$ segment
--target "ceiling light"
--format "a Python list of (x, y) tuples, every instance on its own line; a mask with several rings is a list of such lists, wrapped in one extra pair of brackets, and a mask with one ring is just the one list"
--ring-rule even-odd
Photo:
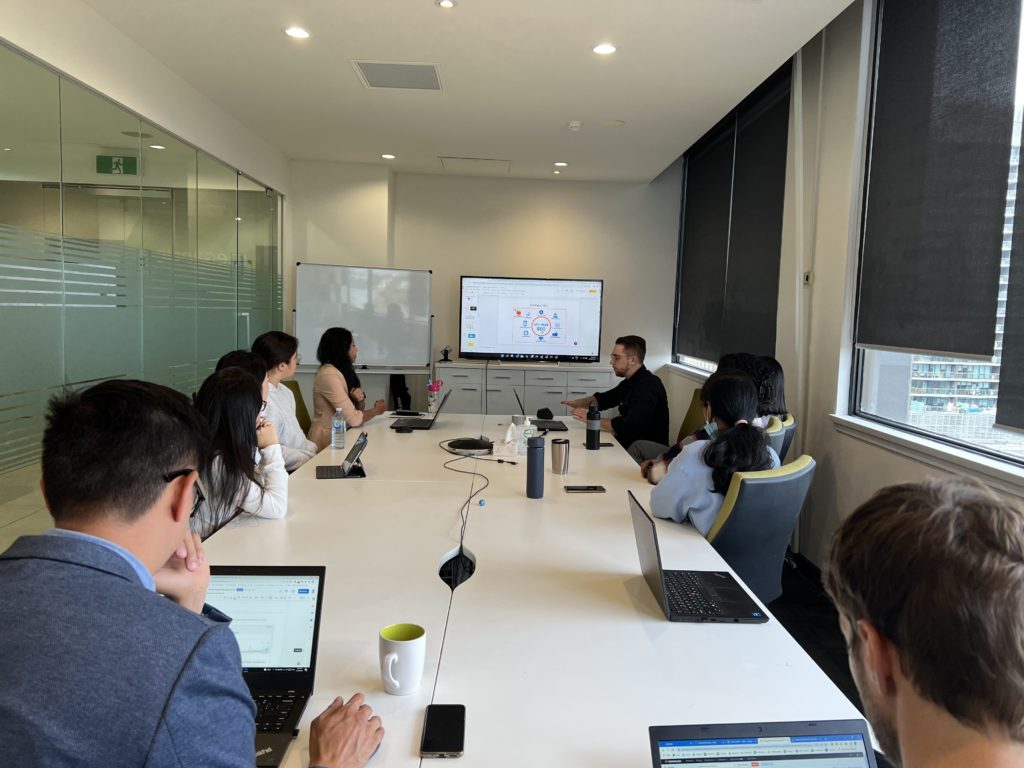
[(5, 147), (1, 150), (7, 152), (12, 151), (12, 148), (8, 147)]
[(310, 33), (306, 29), (299, 27), (290, 27), (285, 30), (285, 34), (296, 39), (307, 39), (310, 37)]
[(387, 160), (393, 160), (397, 158), (394, 154), (386, 153), (381, 155), (381, 158)]
[(559, 161), (554, 163), (554, 166), (559, 167), (567, 167), (568, 163), (563, 161)]
[(436, 0), (436, 4), (440, 7), (447, 10), (454, 8), (456, 4), (454, 0)]
[(603, 127), (621, 127), (625, 125), (627, 121), (616, 119), (601, 121), (600, 124)]
[(157, 144), (152, 144), (148, 147), (155, 150), (162, 150), (166, 148), (165, 146)]
[(562, 171), (558, 170), (554, 170), (552, 173), (555, 175), (560, 175)]
[(615, 45), (611, 43), (601, 43), (593, 48), (593, 52), (600, 55), (609, 55), (615, 53), (617, 49)]
[(242, 218), (240, 217), (235, 217), (235, 221), (237, 222), (241, 222), (242, 220)]

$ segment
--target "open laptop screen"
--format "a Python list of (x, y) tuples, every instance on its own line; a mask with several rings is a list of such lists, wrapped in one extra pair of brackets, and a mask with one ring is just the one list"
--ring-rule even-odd
[(773, 768), (870, 768), (874, 765), (872, 749), (862, 733), (820, 733), (811, 735), (777, 735), (750, 737), (694, 739), (663, 739), (657, 741), (659, 760), (656, 766), (683, 765), (693, 768), (739, 768), (752, 765), (769, 766)]
[(313, 664), (316, 638), (318, 600), (323, 578), (316, 574), (244, 574), (215, 572), (211, 576), (206, 602), (232, 618), (231, 627), (240, 648), (244, 672), (309, 672)]

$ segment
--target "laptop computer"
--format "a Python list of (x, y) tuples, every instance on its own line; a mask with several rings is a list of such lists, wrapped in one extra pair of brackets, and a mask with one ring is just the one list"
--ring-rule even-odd
[[(532, 418), (531, 416), (531, 423), (535, 426), (538, 431), (568, 431), (568, 428), (561, 420)], [(513, 392), (521, 411), (522, 415), (526, 415), (522, 400), (513, 386)]]
[(687, 622), (762, 623), (769, 621), (767, 616), (730, 573), (722, 571), (687, 571), (663, 570), (655, 523), (653, 519), (639, 503), (632, 492), (627, 491), (641, 569), (652, 592), (669, 620)]
[(321, 465), (316, 467), (316, 479), (344, 479), (352, 477), (366, 478), (366, 473), (359, 460), (361, 455), (367, 444), (367, 433), (364, 431), (358, 436), (341, 465)]
[(408, 428), (416, 430), (429, 430), (433, 425), (448, 399), (451, 394), (451, 389), (443, 397), (434, 413), (432, 418), (401, 418), (391, 422), (390, 429)]
[(807, 768), (811, 766), (827, 766), (831, 768), (876, 768), (875, 756), (866, 723), (863, 719), (825, 721), (663, 726), (650, 726), (649, 733), (653, 767), (658, 768), (668, 765), (686, 765), (690, 768), (718, 768), (725, 765), (747, 766), (758, 765), (780, 768)]
[(240, 648), (243, 676), (257, 705), (256, 728), (256, 766), (278, 766), (297, 732), (296, 727), (313, 690), (325, 575), (325, 566), (219, 566), (213, 565), (206, 602), (232, 618), (231, 627)]

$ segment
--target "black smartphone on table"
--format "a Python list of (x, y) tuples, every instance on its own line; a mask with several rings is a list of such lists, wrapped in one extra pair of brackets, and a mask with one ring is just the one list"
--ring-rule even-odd
[(564, 489), (566, 493), (603, 493), (607, 491), (603, 486), (597, 485), (565, 485)]
[(464, 751), (465, 717), (466, 709), (464, 705), (450, 705), (430, 704), (426, 709), (421, 746), (421, 756), (431, 758), (450, 758), (462, 756)]

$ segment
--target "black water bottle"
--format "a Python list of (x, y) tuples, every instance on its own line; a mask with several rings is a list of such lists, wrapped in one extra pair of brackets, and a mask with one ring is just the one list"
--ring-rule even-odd
[(542, 498), (544, 491), (544, 437), (528, 437), (527, 444), (527, 483), (526, 490), (528, 498)]
[(601, 424), (600, 411), (597, 405), (593, 404), (589, 408), (587, 415), (586, 428), (586, 438), (585, 447), (589, 450), (598, 450), (600, 446), (600, 436)]

